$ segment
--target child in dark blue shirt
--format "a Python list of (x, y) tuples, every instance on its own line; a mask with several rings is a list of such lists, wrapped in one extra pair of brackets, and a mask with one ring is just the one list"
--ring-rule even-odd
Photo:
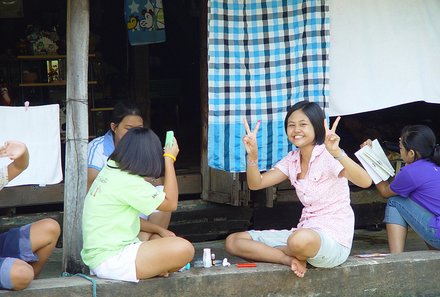
[[(60, 226), (55, 220), (47, 218), (18, 228), (13, 228), (4, 233), (0, 234), (0, 288), (4, 289), (21, 290), (26, 288), (36, 276), (38, 276), (47, 260), (52, 253), (54, 249), (60, 233)], [(7, 157), (13, 160), (9, 165), (0, 169), (0, 190), (11, 180), (17, 176), (28, 167), (29, 159), (29, 154), (26, 145), (17, 141), (7, 141), (4, 145), (0, 147), (0, 157)]]

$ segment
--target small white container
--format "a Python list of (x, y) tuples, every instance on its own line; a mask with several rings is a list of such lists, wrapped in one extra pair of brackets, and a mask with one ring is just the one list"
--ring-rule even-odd
[(203, 267), (208, 268), (212, 267), (211, 250), (210, 248), (204, 248), (203, 251)]

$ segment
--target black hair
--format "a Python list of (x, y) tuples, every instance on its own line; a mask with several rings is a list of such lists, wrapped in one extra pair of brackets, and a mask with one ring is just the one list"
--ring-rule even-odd
[(407, 151), (412, 150), (416, 152), (416, 159), (427, 159), (436, 164), (440, 167), (440, 146), (436, 142), (436, 138), (434, 133), (431, 128), (425, 125), (410, 125), (404, 127), (401, 132), (401, 144)]
[(324, 143), (326, 133), (324, 125), (325, 113), (317, 103), (305, 101), (300, 101), (289, 108), (286, 115), (284, 123), (286, 134), (287, 132), (288, 119), (292, 113), (298, 110), (302, 110), (307, 117), (310, 121), (314, 129), (315, 135), (315, 143), (319, 145)]
[(157, 177), (161, 176), (164, 171), (163, 151), (160, 139), (151, 129), (147, 128), (138, 127), (129, 129), (113, 152), (109, 158), (117, 163), (119, 168), (124, 171), (140, 176)]
[(138, 116), (142, 118), (142, 114), (141, 111), (134, 103), (130, 102), (125, 102), (119, 101), (114, 107), (111, 118), (111, 122), (116, 124), (117, 126), (126, 116), (131, 115)]

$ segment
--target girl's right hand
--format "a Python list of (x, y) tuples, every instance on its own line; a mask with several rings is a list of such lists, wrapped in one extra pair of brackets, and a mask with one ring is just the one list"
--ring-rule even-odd
[(173, 145), (170, 147), (168, 144), (164, 149), (164, 154), (169, 154), (177, 158), (177, 156), (179, 152), (179, 147), (176, 138), (174, 137), (173, 141)]
[(243, 121), (246, 131), (247, 134), (243, 137), (243, 142), (249, 158), (254, 159), (252, 160), (258, 159), (258, 150), (257, 137), (257, 133), (261, 123), (260, 119), (256, 125), (253, 131), (251, 131), (248, 123), (246, 118), (244, 117), (243, 116)]
[(367, 145), (371, 147), (372, 147), (372, 143), (371, 139), (367, 139), (367, 140), (363, 142), (360, 146), (360, 148), (362, 148)]

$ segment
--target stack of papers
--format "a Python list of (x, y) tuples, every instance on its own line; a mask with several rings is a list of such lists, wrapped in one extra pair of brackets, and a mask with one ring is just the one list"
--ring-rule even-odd
[(367, 145), (365, 146), (355, 153), (355, 155), (359, 160), (372, 179), (375, 184), (377, 184), (382, 181), (388, 180), (390, 177), (395, 175), (395, 171), (382, 148), (377, 139), (375, 139), (372, 143), (371, 147)]

